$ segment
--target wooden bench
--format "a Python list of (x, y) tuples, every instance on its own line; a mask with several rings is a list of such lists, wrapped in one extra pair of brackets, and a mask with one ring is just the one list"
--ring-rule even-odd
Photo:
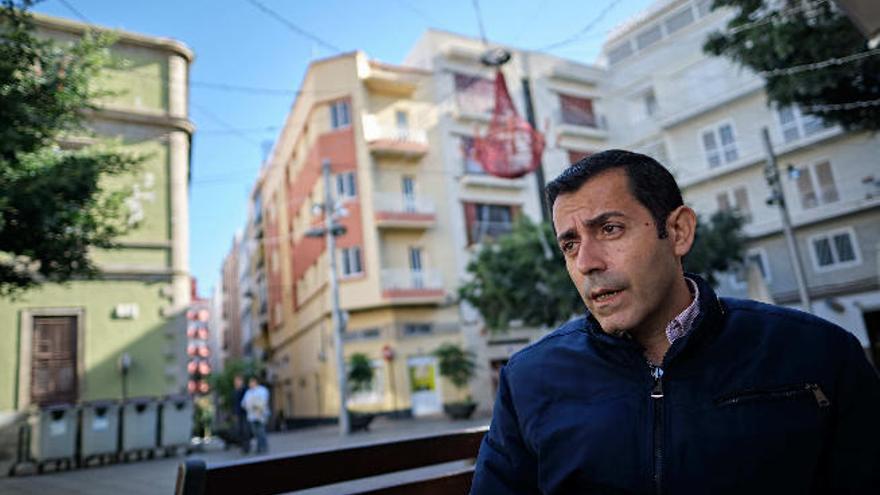
[(446, 494), (465, 494), (469, 492), (474, 470), (473, 463), (488, 427), (472, 429), (394, 441), (384, 441), (358, 446), (288, 455), (282, 455), (213, 464), (208, 467), (203, 460), (189, 460), (179, 465), (175, 495), (239, 495), (245, 493), (255, 495), (270, 495), (317, 487), (458, 461), (470, 461), (467, 466), (445, 469), (442, 473), (414, 481), (406, 481), (371, 489), (346, 492), (351, 494), (390, 495), (417, 493), (421, 495)]

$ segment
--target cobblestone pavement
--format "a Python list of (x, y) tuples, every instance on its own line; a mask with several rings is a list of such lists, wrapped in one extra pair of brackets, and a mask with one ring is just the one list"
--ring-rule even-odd
[[(177, 467), (186, 457), (180, 456), (140, 461), (11, 478), (0, 478), (0, 495), (34, 495), (64, 494), (87, 495), (152, 495), (173, 493)], [(394, 420), (380, 418), (374, 421), (369, 432), (361, 432), (345, 437), (340, 437), (337, 426), (324, 426), (285, 432), (273, 433), (269, 435), (270, 454), (291, 453), (320, 449), (355, 445), (383, 440), (391, 440), (487, 425), (490, 418), (481, 417), (466, 421), (451, 421), (445, 418)], [(302, 495), (325, 495), (343, 493), (349, 489), (361, 489), (379, 486), (391, 479), (397, 481), (444, 470), (462, 463), (455, 463), (448, 465), (409, 472), (405, 474), (336, 485), (331, 487), (295, 492)], [(201, 458), (210, 463), (245, 458), (236, 448), (225, 450), (216, 445), (205, 452), (190, 454), (190, 458)], [(252, 454), (248, 458), (257, 458)]]

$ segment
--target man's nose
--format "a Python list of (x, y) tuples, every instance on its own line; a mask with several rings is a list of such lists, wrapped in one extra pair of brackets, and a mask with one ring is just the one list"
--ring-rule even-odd
[(606, 268), (604, 253), (601, 247), (592, 242), (581, 242), (576, 259), (576, 269), (581, 273), (585, 275), (596, 271), (604, 271)]

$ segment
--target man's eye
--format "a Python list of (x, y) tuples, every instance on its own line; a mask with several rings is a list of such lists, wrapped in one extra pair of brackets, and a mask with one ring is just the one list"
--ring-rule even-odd
[(601, 229), (603, 233), (603, 234), (610, 235), (618, 233), (622, 228), (620, 225), (612, 224), (604, 224)]
[(569, 253), (573, 251), (575, 243), (572, 241), (569, 241), (562, 243), (560, 247), (563, 253)]

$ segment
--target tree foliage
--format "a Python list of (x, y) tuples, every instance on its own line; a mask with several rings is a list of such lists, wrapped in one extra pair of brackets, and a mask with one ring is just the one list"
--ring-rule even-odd
[[(713, 55), (726, 57), (759, 73), (784, 68), (790, 68), (844, 57), (869, 51), (866, 41), (843, 12), (830, 1), (805, 0), (770, 2), (758, 0), (715, 0), (712, 8), (730, 7), (734, 14), (723, 32), (712, 33), (704, 46), (704, 50)], [(820, 117), (826, 122), (840, 125), (847, 130), (880, 130), (880, 105), (868, 105), (852, 108), (813, 108), (822, 105), (841, 105), (856, 102), (868, 102), (880, 99), (880, 54), (875, 53), (856, 60), (809, 70), (772, 73), (765, 76), (768, 100), (782, 107), (798, 105), (804, 113)]]
[(440, 375), (446, 377), (457, 389), (463, 389), (473, 377), (475, 373), (476, 363), (473, 352), (464, 350), (460, 345), (449, 343), (445, 343), (435, 350), (433, 354), (438, 360), (438, 366)]
[(96, 98), (108, 94), (96, 87), (95, 78), (111, 63), (108, 49), (114, 38), (107, 34), (88, 33), (76, 43), (66, 44), (36, 36), (32, 19), (27, 10), (33, 1), (4, 0), (0, 9), (0, 296), (13, 295), (44, 282), (64, 282), (76, 277), (96, 275), (96, 267), (88, 255), (91, 248), (113, 248), (115, 238), (133, 227), (127, 220), (126, 200), (131, 192), (125, 188), (101, 189), (106, 178), (131, 172), (142, 158), (118, 150), (108, 142), (82, 147), (73, 145), (75, 136), (86, 137), (85, 112), (94, 108)]
[[(536, 225), (527, 218), (523, 217), (516, 222), (511, 233), (481, 247), (466, 268), (471, 278), (459, 288), (459, 296), (479, 310), (488, 328), (493, 331), (505, 331), (512, 320), (521, 320), (525, 325), (552, 327), (583, 311), (583, 304), (577, 291), (570, 281), (561, 252), (554, 247), (556, 243), (551, 224)], [(544, 243), (540, 240), (539, 235), (544, 236)]]
[(349, 360), (347, 380), (350, 390), (355, 393), (369, 390), (372, 384), (374, 377), (374, 371), (370, 359), (366, 354), (360, 353), (355, 353), (350, 356)]
[(729, 271), (735, 263), (742, 261), (742, 254), (746, 240), (741, 231), (743, 220), (738, 214), (722, 211), (718, 211), (709, 217), (709, 221), (705, 222), (702, 218), (698, 221), (695, 241), (689, 253), (685, 256), (684, 267), (686, 271), (700, 275), (712, 285), (717, 285), (716, 274)]

